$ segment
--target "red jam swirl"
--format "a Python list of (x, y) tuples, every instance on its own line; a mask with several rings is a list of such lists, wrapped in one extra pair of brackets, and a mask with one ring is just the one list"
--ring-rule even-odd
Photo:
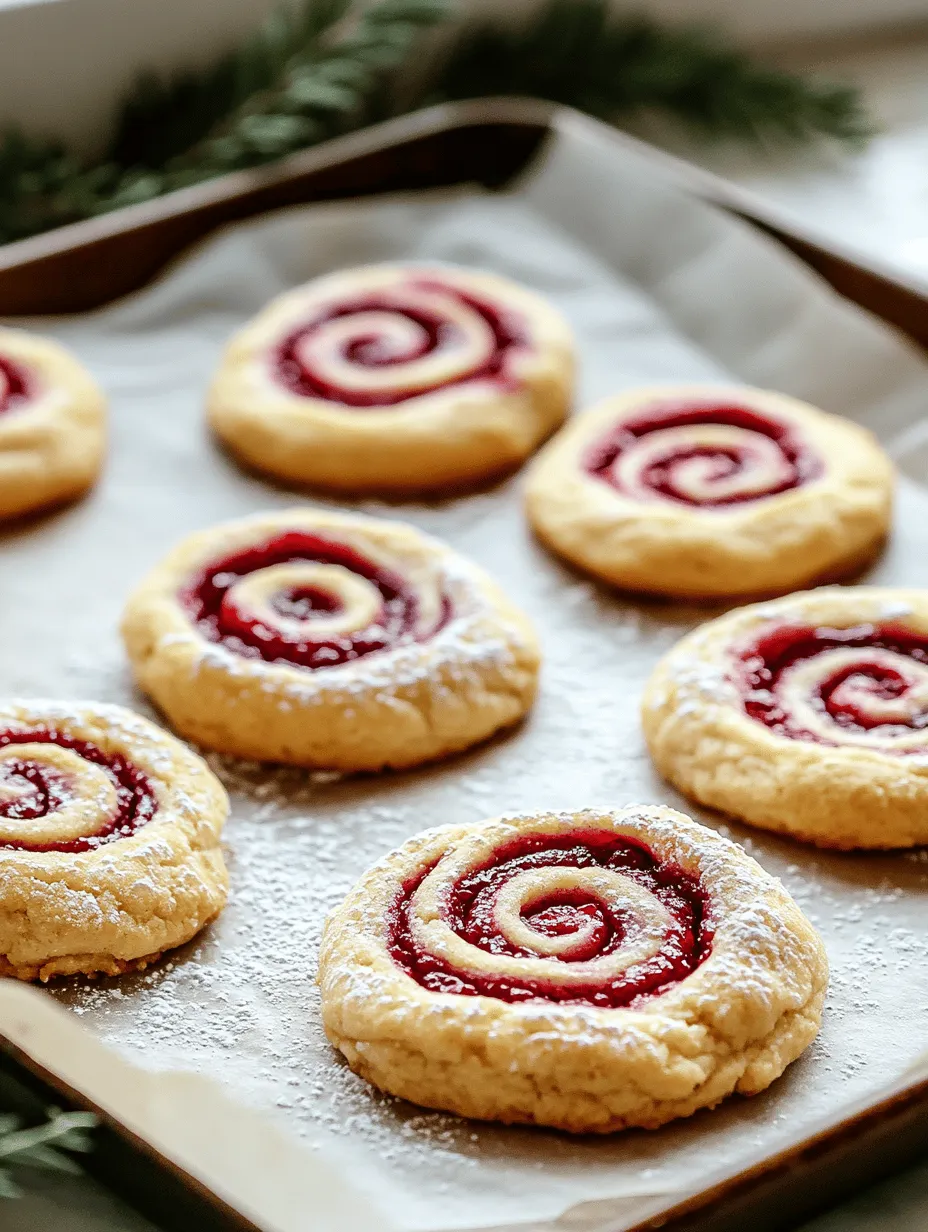
[[(180, 596), (183, 606), (203, 637), (243, 657), (313, 669), (336, 666), (416, 640), (420, 606), (416, 593), (401, 575), (382, 568), (347, 545), (295, 529), (209, 565)], [(244, 576), (273, 566), (301, 562), (339, 565), (374, 584), (383, 601), (379, 616), (368, 628), (334, 637), (293, 639), (285, 632), (237, 608), (229, 592)], [(341, 609), (338, 597), (318, 587), (304, 587), (277, 595), (272, 606), (284, 616), (309, 617), (313, 612), (330, 613)], [(442, 623), (450, 616), (450, 606), (446, 600)]]
[(17, 365), (7, 358), (0, 356), (0, 414), (17, 409), (28, 400), (31, 392), (25, 372)]
[[(843, 629), (786, 624), (771, 629), (739, 653), (738, 681), (747, 715), (779, 734), (793, 739), (836, 745), (843, 732), (885, 738), (905, 736), (928, 728), (928, 708), (915, 706), (901, 723), (896, 712), (888, 722), (879, 703), (903, 698), (918, 682), (912, 679), (909, 664), (922, 676), (928, 665), (928, 638), (912, 632), (897, 622), (880, 624), (866, 623)], [(815, 680), (815, 687), (809, 701), (813, 714), (825, 722), (825, 730), (816, 730), (791, 711), (781, 694), (784, 677), (792, 668), (807, 663), (832, 650), (858, 650), (852, 661), (834, 670), (824, 670)], [(900, 753), (923, 753), (928, 741), (927, 731), (925, 744), (898, 748)], [(896, 659), (888, 662), (885, 655), (874, 656), (873, 651), (886, 652)]]
[[(766, 498), (800, 486), (818, 477), (822, 471), (822, 462), (791, 425), (772, 416), (735, 404), (674, 401), (652, 404), (635, 415), (623, 419), (589, 450), (585, 463), (586, 472), (629, 496), (641, 491), (680, 504), (702, 508), (719, 508)], [(695, 432), (691, 444), (675, 433), (665, 449), (648, 450), (646, 457), (641, 449), (643, 443), (660, 445), (651, 438), (670, 429), (695, 428), (704, 425), (721, 425), (740, 430), (744, 437), (724, 444), (700, 442)], [(751, 434), (775, 443), (779, 464), (767, 483), (762, 478), (759, 489), (748, 481), (739, 491), (738, 477), (750, 481), (752, 472), (764, 462), (752, 443)], [(697, 497), (680, 482), (685, 468), (700, 458), (707, 469), (706, 495)], [(618, 461), (624, 458), (634, 465), (636, 452), (642, 452), (641, 465), (635, 477), (635, 491), (628, 491), (618, 476)]]
[[(292, 393), (356, 408), (384, 408), (441, 389), (478, 381), (491, 381), (508, 388), (518, 385), (509, 363), (515, 351), (526, 346), (526, 330), (515, 313), (508, 312), (448, 284), (423, 279), (324, 309), (289, 335), (277, 349), (275, 364), (276, 376)], [(333, 322), (372, 312), (385, 313), (417, 326), (415, 342), (400, 348), (389, 345), (375, 333), (359, 329), (341, 348), (341, 357), (357, 369), (380, 369), (396, 367), (400, 375), (398, 385), (368, 390), (344, 387), (309, 366), (301, 356), (301, 344)], [(436, 292), (463, 305), (487, 325), (493, 343), (463, 372), (426, 388), (404, 386), (401, 377), (402, 368), (443, 351), (451, 352), (463, 341), (460, 325), (446, 318), (426, 299), (417, 302), (416, 292)]]
[[(444, 907), (445, 920), (456, 934), (486, 953), (530, 958), (538, 956), (515, 945), (497, 929), (494, 917), (495, 898), (508, 881), (521, 872), (543, 868), (608, 869), (628, 876), (654, 894), (675, 921), (656, 957), (628, 968), (620, 977), (603, 984), (567, 984), (529, 979), (520, 980), (453, 968), (441, 955), (424, 951), (414, 938), (409, 915), (414, 893), (433, 869), (427, 869), (405, 885), (388, 916), (389, 951), (396, 964), (422, 986), (437, 993), (492, 997), (509, 1002), (544, 1001), (609, 1008), (627, 1007), (657, 995), (688, 976), (710, 955), (713, 936), (707, 896), (698, 880), (674, 864), (661, 861), (647, 846), (630, 838), (597, 830), (561, 836), (528, 834), (499, 849), (491, 862), (470, 872), (455, 885)], [(571, 889), (533, 902), (523, 917), (536, 930), (549, 936), (571, 933), (593, 921), (589, 942), (564, 963), (592, 960), (615, 952), (626, 936), (629, 922), (592, 892)]]
[[(51, 744), (72, 750), (85, 760), (101, 768), (111, 780), (115, 789), (117, 804), (112, 815), (96, 833), (73, 840), (43, 844), (0, 841), (0, 849), (33, 851), (82, 852), (131, 835), (153, 818), (157, 810), (157, 803), (152, 786), (145, 775), (122, 754), (106, 752), (95, 745), (46, 728), (0, 732), (0, 748), (34, 743)], [(39, 761), (24, 759), (3, 761), (0, 770), (5, 785), (21, 789), (9, 799), (0, 794), (0, 816), (10, 820), (30, 820), (51, 815), (73, 798), (72, 786), (65, 775)]]

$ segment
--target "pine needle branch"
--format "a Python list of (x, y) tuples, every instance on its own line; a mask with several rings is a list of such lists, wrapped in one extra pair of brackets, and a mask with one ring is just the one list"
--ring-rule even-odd
[(238, 49), (201, 73), (187, 71), (164, 82), (154, 74), (143, 74), (124, 106), (107, 159), (124, 167), (159, 169), (203, 140), (211, 129), (257, 93), (268, 89), (279, 77), (292, 57), (311, 49), (345, 14), (351, 0), (316, 0), (297, 10), (282, 9), (272, 13), (267, 22)]
[(57, 142), (33, 139), (13, 130), (0, 138), (0, 244), (161, 195), (233, 170), (255, 166), (426, 102), (501, 94), (530, 95), (564, 103), (614, 123), (637, 111), (662, 110), (707, 135), (763, 143), (831, 138), (848, 143), (862, 141), (870, 131), (859, 95), (847, 87), (823, 85), (763, 66), (703, 30), (665, 28), (647, 18), (615, 16), (606, 0), (551, 0), (517, 29), (492, 22), (460, 31), (421, 88), (397, 94), (399, 70), (409, 64), (421, 33), (450, 21), (455, 0), (379, 0), (356, 13), (357, 0), (301, 0), (297, 7), (283, 8), (238, 49), (200, 73), (187, 72), (164, 81), (150, 75), (141, 80), (118, 116), (110, 148), (99, 164), (83, 166)]
[(0, 1114), (0, 1197), (19, 1197), (22, 1191), (13, 1177), (13, 1171), (24, 1168), (78, 1174), (82, 1171), (77, 1162), (71, 1158), (71, 1153), (86, 1153), (93, 1149), (93, 1141), (89, 1131), (98, 1123), (93, 1113), (65, 1112), (50, 1108), (47, 1121), (35, 1127), (23, 1127), (21, 1118), (12, 1114)]
[(0, 142), (0, 242), (13, 240), (44, 231), (72, 220), (73, 210), (63, 203), (71, 188), (82, 176), (82, 169), (58, 142), (31, 139), (13, 129)]
[[(367, 105), (376, 92), (380, 77), (405, 61), (420, 31), (445, 19), (450, 13), (449, 0), (382, 0), (374, 7), (364, 12), (347, 35), (327, 46), (316, 36), (302, 41), (265, 88), (247, 96), (201, 140), (167, 163), (167, 171), (186, 179), (190, 174), (200, 178), (279, 157), (367, 121)], [(334, 10), (346, 7), (336, 2), (330, 6)]]
[(232, 170), (258, 165), (370, 122), (382, 105), (386, 77), (407, 58), (420, 32), (450, 17), (453, 0), (380, 0), (351, 22), (352, 0), (303, 0), (298, 10), (280, 8), (245, 45), (201, 74), (188, 73), (163, 83), (150, 76), (143, 78), (123, 108), (110, 149), (100, 164), (84, 169), (56, 143), (31, 139), (15, 131), (0, 140), (0, 244), (121, 207), (136, 204)]
[(516, 28), (490, 22), (464, 34), (450, 54), (430, 95), (436, 99), (458, 99), (498, 94), (523, 94), (569, 105), (612, 122), (636, 112), (659, 109), (708, 136), (759, 143), (798, 142), (821, 136), (856, 144), (872, 133), (858, 93), (849, 87), (823, 84), (760, 65), (710, 31), (698, 28), (668, 28), (644, 16), (625, 17), (612, 12), (608, 0), (550, 0), (540, 14)]

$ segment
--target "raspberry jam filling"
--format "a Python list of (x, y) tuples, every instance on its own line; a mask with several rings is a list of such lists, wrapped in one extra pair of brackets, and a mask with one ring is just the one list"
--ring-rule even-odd
[(7, 358), (0, 356), (0, 413), (16, 409), (29, 398), (31, 393), (25, 372), (17, 365)]
[[(1, 849), (36, 851), (81, 852), (130, 835), (153, 818), (158, 808), (154, 793), (146, 776), (121, 754), (107, 752), (88, 742), (71, 738), (63, 733), (43, 728), (0, 733), (0, 749), (22, 744), (51, 744), (74, 751), (84, 760), (101, 768), (110, 777), (116, 792), (117, 806), (112, 815), (94, 834), (65, 842), (40, 844), (0, 841)], [(0, 777), (5, 787), (14, 789), (13, 794), (0, 793), (0, 816), (13, 821), (26, 821), (51, 815), (74, 798), (74, 785), (55, 769), (34, 760), (6, 760), (0, 767)]]
[[(747, 715), (778, 733), (791, 738), (827, 744), (839, 744), (842, 733), (890, 740), (925, 730), (928, 744), (928, 639), (895, 622), (882, 624), (864, 623), (844, 629), (786, 624), (773, 628), (739, 653), (738, 681)], [(806, 714), (796, 714), (782, 694), (791, 673), (808, 667), (811, 671)], [(898, 752), (923, 752), (925, 745), (905, 745)], [(860, 653), (832, 655), (835, 651)]]
[[(204, 638), (244, 657), (312, 669), (332, 667), (418, 639), (419, 603), (415, 591), (400, 574), (384, 569), (347, 545), (295, 529), (214, 563), (201, 573), (181, 596), (182, 605)], [(306, 634), (295, 640), (293, 635), (237, 606), (231, 588), (249, 575), (272, 566), (307, 562), (341, 566), (372, 584), (381, 595), (379, 617), (366, 628), (331, 636)], [(314, 613), (330, 615), (342, 609), (339, 597), (321, 588), (310, 586), (285, 590), (273, 597), (272, 608), (283, 617), (311, 618)], [(446, 599), (441, 624), (450, 616), (450, 605)], [(429, 636), (441, 625), (427, 631)]]
[[(512, 942), (497, 927), (494, 909), (497, 896), (514, 876), (532, 870), (551, 868), (610, 870), (626, 875), (650, 891), (666, 909), (673, 922), (655, 957), (628, 968), (617, 978), (604, 983), (566, 984), (530, 978), (520, 979), (458, 969), (440, 955), (422, 949), (409, 922), (415, 892), (431, 871), (430, 867), (406, 884), (393, 906), (388, 919), (389, 952), (398, 966), (425, 988), (435, 992), (487, 996), (510, 1002), (539, 1000), (611, 1008), (625, 1007), (660, 993), (689, 975), (710, 955), (713, 935), (707, 897), (699, 881), (676, 865), (661, 861), (646, 845), (610, 832), (591, 831), (562, 836), (528, 834), (500, 848), (491, 862), (466, 874), (455, 886), (444, 905), (443, 917), (456, 935), (489, 954), (537, 959), (538, 955)], [(576, 888), (552, 893), (528, 905), (521, 918), (539, 933), (550, 937), (587, 931), (584, 945), (572, 951), (565, 964), (606, 957), (621, 946), (629, 931), (629, 919), (591, 891)]]
[[(821, 461), (792, 425), (738, 404), (692, 404), (676, 401), (655, 404), (620, 422), (592, 447), (584, 462), (585, 470), (627, 496), (657, 498), (702, 508), (721, 508), (771, 496), (800, 486), (818, 477), (823, 470)], [(698, 430), (708, 426), (731, 430), (707, 434)]]
[[(277, 378), (293, 393), (357, 408), (384, 408), (433, 391), (475, 381), (492, 381), (508, 389), (517, 383), (508, 370), (511, 354), (526, 344), (525, 330), (516, 315), (448, 285), (420, 280), (407, 284), (409, 303), (403, 303), (403, 287), (391, 293), (371, 294), (323, 311), (288, 336), (278, 349), (274, 363)], [(303, 344), (335, 322), (366, 313), (387, 313), (399, 324), (413, 325), (413, 339), (392, 346), (390, 340), (370, 331), (355, 334), (339, 345), (339, 358), (355, 369), (399, 369), (398, 384), (368, 390), (341, 386), (336, 375), (314, 370), (301, 354)], [(479, 352), (462, 372), (453, 363), (453, 354), (467, 339), (460, 324), (444, 316), (424, 298), (422, 303), (415, 303), (416, 292), (437, 293), (456, 302), (486, 325), (493, 343)], [(452, 358), (453, 375), (425, 387), (403, 385), (401, 368), (444, 352)]]

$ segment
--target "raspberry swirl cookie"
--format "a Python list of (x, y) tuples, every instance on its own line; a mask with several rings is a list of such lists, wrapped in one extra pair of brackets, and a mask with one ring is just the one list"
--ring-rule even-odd
[(412, 766), (465, 748), (520, 720), (533, 701), (540, 657), (532, 627), (482, 570), (437, 541), (402, 523), (305, 509), (243, 519), (192, 536), (170, 553), (130, 598), (123, 621), (123, 635), (139, 682), (183, 735), (207, 747), (250, 758), (349, 771)]
[(0, 519), (21, 515), (77, 497), (93, 484), (101, 468), (105, 445), (105, 399), (87, 371), (61, 346), (18, 329), (0, 328)]
[(219, 437), (246, 463), (285, 480), (345, 491), (391, 494), (435, 492), (474, 485), (502, 475), (521, 463), (563, 420), (569, 407), (573, 376), (573, 342), (567, 323), (543, 298), (503, 278), (446, 267), (383, 265), (356, 269), (321, 278), (275, 300), (231, 340), (209, 395), (209, 418)]
[(928, 842), (928, 592), (831, 587), (736, 610), (686, 636), (661, 662), (648, 685), (643, 704), (643, 727), (655, 765), (668, 780), (697, 801), (764, 828), (785, 832), (828, 848), (897, 848)]
[(697, 385), (641, 388), (610, 399), (573, 420), (541, 453), (530, 470), (526, 496), (529, 519), (540, 538), (562, 556), (610, 583), (626, 589), (693, 598), (777, 594), (823, 578), (839, 578), (860, 568), (875, 554), (888, 532), (894, 476), (890, 462), (867, 430), (785, 396), (755, 389)]
[(716, 1104), (734, 1090), (749, 1095), (767, 1088), (811, 1042), (819, 1028), (827, 977), (826, 954), (815, 932), (782, 886), (733, 843), (668, 808), (638, 806), (619, 810), (526, 816), (432, 829), (410, 840), (368, 872), (327, 920), (319, 959), (323, 1020), (328, 1037), (357, 1073), (384, 1090), (417, 1103), (483, 1119), (541, 1124), (578, 1132), (607, 1132), (629, 1126), (653, 1127)]
[(29, 701), (0, 705), (0, 975), (30, 980), (77, 973), (114, 975), (144, 966), (193, 937), (225, 904), (228, 882), (218, 839), (229, 809), (224, 790), (202, 761), (176, 740), (147, 721), (117, 706)]

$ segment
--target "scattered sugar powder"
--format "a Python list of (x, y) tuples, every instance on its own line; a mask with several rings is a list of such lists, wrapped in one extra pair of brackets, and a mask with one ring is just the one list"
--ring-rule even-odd
[(881, 605), (880, 610), (882, 617), (887, 620), (898, 619), (903, 619), (913, 614), (913, 608), (911, 604), (905, 601), (891, 600), (887, 600)]
[[(364, 869), (385, 852), (426, 826), (580, 803), (667, 798), (644, 760), (629, 756), (635, 693), (625, 682), (647, 676), (647, 662), (614, 660), (609, 674), (602, 669), (610, 631), (604, 629), (578, 647), (553, 646), (538, 711), (520, 734), (421, 773), (350, 778), (263, 767), (212, 755), (208, 759), (231, 793), (234, 813), (226, 836), (233, 891), (227, 911), (207, 934), (147, 973), (117, 981), (59, 987), (57, 994), (109, 1042), (148, 1066), (191, 1068), (210, 1074), (314, 1144), (331, 1135), (350, 1141), (366, 1164), (412, 1187), (423, 1204), (440, 1200), (467, 1210), (479, 1172), (481, 1186), (528, 1183), (540, 1160), (567, 1153), (592, 1176), (616, 1164), (619, 1142), (568, 1146), (556, 1137), (470, 1124), (440, 1113), (424, 1112), (372, 1090), (340, 1061), (321, 1033), (315, 974), (318, 943), (325, 916)], [(895, 1065), (872, 1038), (885, 1030), (885, 1003), (901, 1007), (914, 973), (928, 971), (928, 941), (913, 926), (911, 895), (927, 895), (924, 867), (900, 862), (885, 866), (887, 885), (848, 892), (852, 869), (845, 857), (806, 853), (755, 833), (749, 844), (768, 869), (779, 874), (826, 935), (833, 968), (826, 1030), (797, 1079), (784, 1083), (779, 1102), (760, 1101), (716, 1113), (712, 1124), (721, 1149), (742, 1150), (745, 1123), (758, 1143), (770, 1142), (782, 1120), (787, 1138), (808, 1108), (830, 1108), (859, 1095)], [(675, 1128), (642, 1157), (661, 1164), (679, 1143), (685, 1158), (688, 1130)], [(745, 916), (744, 945), (751, 947), (751, 919)], [(735, 840), (747, 845), (748, 832), (733, 826)], [(905, 886), (892, 881), (902, 867)]]
[(672, 669), (673, 679), (679, 690), (678, 713), (691, 712), (707, 701), (720, 702), (737, 700), (737, 691), (728, 677), (724, 663), (711, 661), (694, 654), (675, 658)]
[[(874, 860), (820, 853), (702, 814), (657, 780), (643, 746), (637, 707), (656, 659), (701, 620), (701, 612), (653, 604), (634, 604), (569, 578), (556, 562), (528, 544), (514, 487), (493, 495), (493, 528), (466, 503), (390, 511), (435, 532), (488, 568), (537, 625), (544, 653), (539, 699), (533, 713), (516, 732), (441, 765), (410, 773), (351, 778), (264, 767), (210, 755), (209, 762), (230, 790), (233, 809), (225, 840), (231, 875), (230, 906), (206, 934), (145, 973), (118, 980), (58, 984), (54, 994), (107, 1041), (147, 1067), (194, 1069), (210, 1075), (314, 1145), (334, 1136), (350, 1145), (361, 1169), (380, 1177), (409, 1227), (435, 1227), (435, 1212), (458, 1227), (524, 1220), (526, 1192), (554, 1214), (576, 1199), (606, 1195), (618, 1185), (660, 1184), (688, 1168), (699, 1181), (707, 1148), (716, 1162), (743, 1161), (749, 1149), (777, 1150), (813, 1123), (899, 1073), (925, 1043), (910, 1030), (924, 1005), (928, 954), (918, 919), (928, 899), (928, 862), (922, 853)], [(377, 1093), (350, 1072), (322, 1036), (315, 976), (319, 938), (326, 914), (368, 865), (418, 831), (437, 824), (468, 822), (488, 816), (636, 801), (672, 803), (734, 838), (783, 881), (826, 936), (833, 972), (824, 1034), (770, 1099), (733, 1102), (657, 1134), (574, 1141), (558, 1135), (464, 1123), (451, 1116), (418, 1109)], [(61, 663), (41, 656), (24, 692), (100, 697), (145, 709), (123, 668), (105, 656), (97, 679), (90, 667), (101, 629), (90, 622), (66, 627), (74, 669), (62, 678)], [(696, 696), (716, 696), (727, 687), (723, 673), (693, 658), (684, 673)], [(203, 475), (241, 481), (204, 457)], [(244, 486), (241, 504), (223, 506), (233, 514), (253, 507), (253, 491)], [(285, 704), (303, 706), (313, 690), (297, 685)], [(113, 562), (112, 593), (125, 591), (123, 566)], [(384, 668), (373, 656), (365, 667), (368, 681)], [(228, 653), (215, 646), (207, 651), (228, 666)], [(474, 645), (474, 656), (498, 653), (498, 648)], [(745, 945), (751, 945), (751, 919), (745, 917)], [(87, 909), (73, 900), (63, 910)]]

